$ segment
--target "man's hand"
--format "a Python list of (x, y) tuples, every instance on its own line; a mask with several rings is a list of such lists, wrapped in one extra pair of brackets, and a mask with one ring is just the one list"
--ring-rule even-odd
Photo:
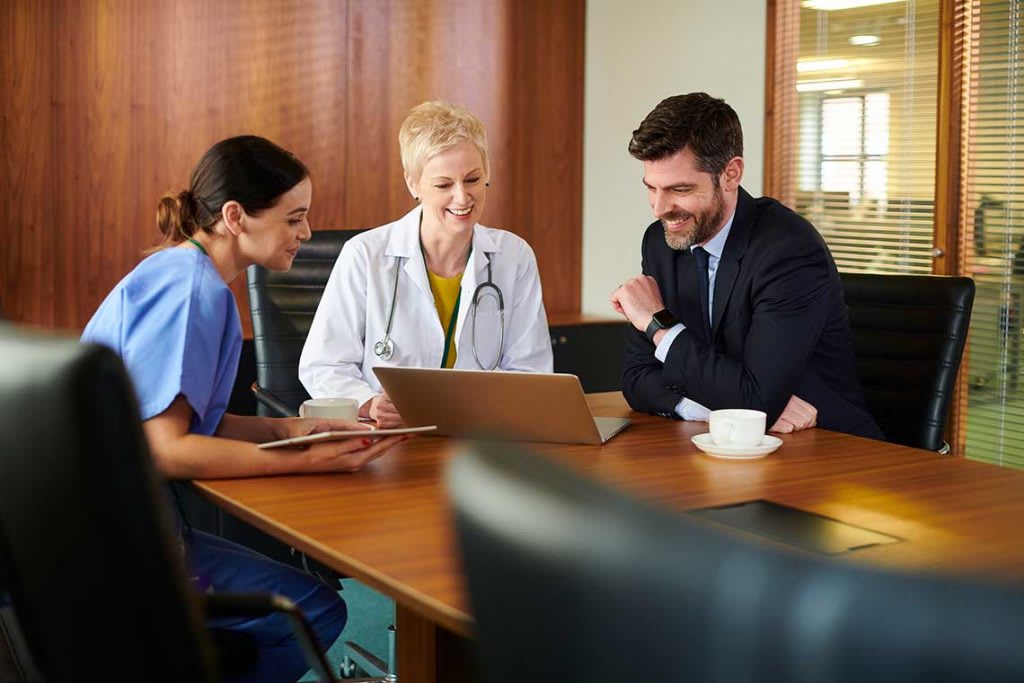
[(817, 409), (812, 405), (793, 394), (777, 421), (769, 430), (770, 432), (789, 433), (811, 428), (816, 425)]
[(360, 410), (360, 416), (367, 417), (376, 421), (378, 429), (404, 427), (404, 422), (393, 403), (386, 394), (381, 394), (364, 403)]
[(638, 331), (645, 332), (653, 317), (654, 313), (664, 308), (663, 300), (655, 278), (648, 276), (637, 276), (623, 283), (612, 295), (610, 301), (614, 310), (624, 316)]

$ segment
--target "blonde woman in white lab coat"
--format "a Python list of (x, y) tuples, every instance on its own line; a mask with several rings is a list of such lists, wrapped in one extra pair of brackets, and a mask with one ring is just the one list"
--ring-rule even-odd
[(360, 401), (360, 416), (377, 420), (379, 427), (399, 426), (403, 421), (374, 375), (373, 368), (380, 365), (397, 366), (552, 372), (553, 358), (536, 260), (530, 245), (513, 233), (479, 225), (490, 181), (486, 138), (483, 124), (466, 109), (439, 102), (426, 102), (412, 109), (402, 125), (399, 137), (406, 184), (419, 205), (397, 221), (357, 235), (345, 244), (333, 270), (315, 316), (300, 359), (298, 376), (312, 397), (351, 397)]

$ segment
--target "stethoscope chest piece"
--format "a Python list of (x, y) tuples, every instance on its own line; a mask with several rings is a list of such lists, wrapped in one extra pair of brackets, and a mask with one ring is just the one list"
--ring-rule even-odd
[(387, 334), (384, 339), (374, 343), (374, 354), (383, 360), (387, 361), (392, 358), (394, 351), (394, 346), (393, 342)]

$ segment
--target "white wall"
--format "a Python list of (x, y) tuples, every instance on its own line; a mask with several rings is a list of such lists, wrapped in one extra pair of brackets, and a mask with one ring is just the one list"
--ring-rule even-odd
[(743, 186), (755, 196), (761, 195), (764, 103), (766, 7), (765, 0), (587, 0), (585, 74), (582, 310), (587, 313), (613, 314), (606, 300), (619, 283), (640, 271), (640, 242), (643, 231), (653, 219), (641, 181), (642, 165), (627, 154), (627, 145), (632, 131), (657, 103), (671, 95), (701, 90), (725, 99), (737, 112), (743, 125), (746, 166)]

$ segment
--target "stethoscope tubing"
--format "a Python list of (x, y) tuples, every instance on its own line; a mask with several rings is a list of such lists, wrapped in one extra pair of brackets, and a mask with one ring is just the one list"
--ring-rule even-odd
[[(492, 264), (488, 259), (487, 268), (487, 280), (477, 285), (474, 291), (471, 301), (471, 349), (478, 368), (489, 371), (497, 368), (503, 353), (504, 341), (504, 303), (502, 290), (493, 282), (492, 273)], [(478, 356), (476, 338), (476, 322), (480, 299), (487, 289), (492, 289), (498, 303), (499, 321), (500, 325), (499, 334), (499, 351), (493, 364), (489, 368), (484, 367)], [(390, 336), (392, 328), (397, 301), (397, 294), (403, 257), (399, 256), (396, 260), (396, 268), (390, 307), (384, 337), (375, 343), (374, 348), (375, 355), (386, 361), (393, 357), (394, 343)]]
[[(477, 285), (474, 291), (471, 305), (472, 309), (471, 336), (471, 349), (477, 366), (482, 370), (493, 371), (498, 366), (503, 352), (504, 338), (504, 308), (503, 295), (499, 287), (493, 283), (490, 260), (487, 266), (487, 280)], [(479, 300), (483, 292), (488, 288), (493, 290), (498, 303), (499, 319), (499, 350), (492, 367), (485, 368), (478, 356), (476, 338), (476, 329), (477, 313), (479, 309)]]
[(401, 270), (401, 257), (398, 257), (396, 268), (390, 309), (384, 338), (374, 344), (374, 353), (380, 358), (386, 361), (390, 359), (393, 355), (394, 346), (390, 337), (396, 305), (397, 297), (397, 292)]

